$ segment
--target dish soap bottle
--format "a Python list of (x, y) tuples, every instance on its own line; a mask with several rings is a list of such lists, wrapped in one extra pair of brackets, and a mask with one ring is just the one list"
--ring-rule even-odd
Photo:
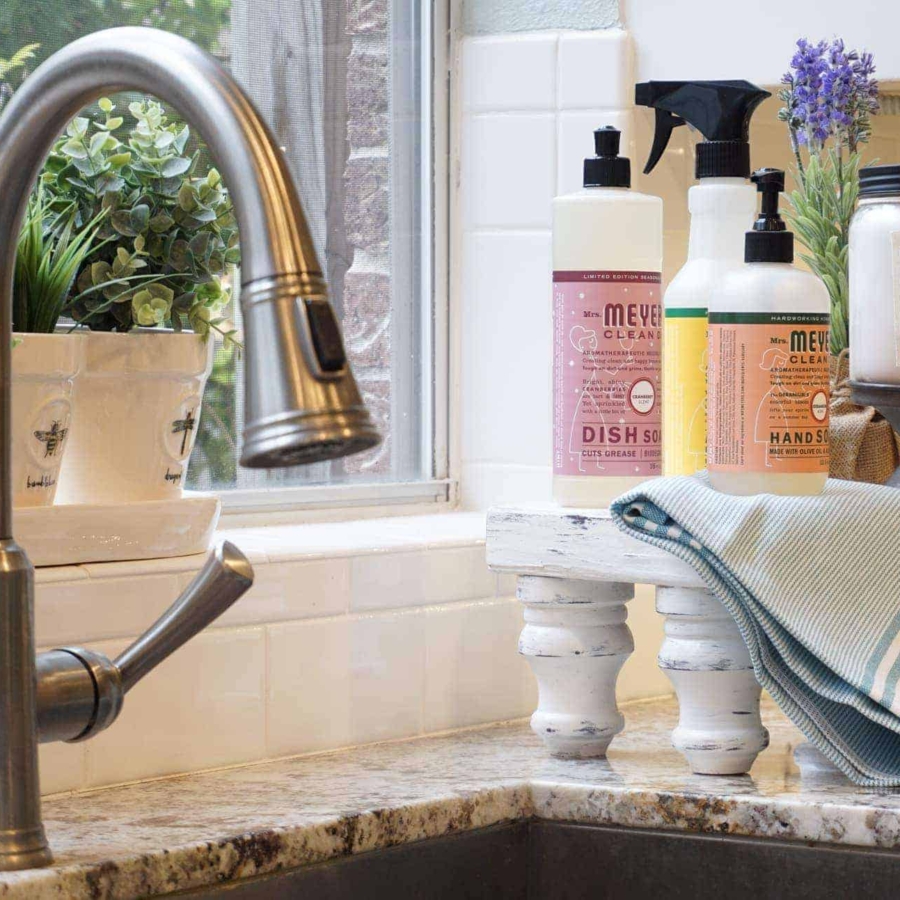
[(744, 234), (753, 220), (756, 208), (756, 190), (747, 180), (750, 175), (749, 123), (754, 110), (771, 94), (746, 81), (669, 81), (639, 83), (634, 91), (636, 104), (656, 109), (654, 144), (644, 172), (649, 175), (660, 159), (674, 128), (687, 123), (699, 130), (705, 139), (696, 146), (695, 174), (700, 183), (689, 188), (688, 200), (691, 217), (688, 258), (665, 291), (663, 410), (663, 468), (666, 475), (689, 475), (706, 466), (706, 414), (707, 312), (712, 294), (727, 271), (743, 264)]
[(620, 132), (610, 126), (594, 131), (596, 156), (584, 160), (584, 190), (556, 198), (553, 207), (553, 310), (554, 332), (553, 379), (553, 496), (563, 506), (604, 507), (625, 490), (661, 472), (661, 394), (662, 328), (661, 277), (663, 239), (661, 198), (630, 191), (630, 160), (619, 155)]
[(745, 240), (745, 266), (726, 275), (709, 306), (708, 424), (708, 467), (711, 486), (722, 492), (741, 495), (768, 493), (787, 495), (817, 494), (823, 490), (829, 471), (829, 340), (830, 304), (827, 288), (817, 276), (793, 266), (793, 240), (778, 212), (778, 194), (784, 190), (784, 171), (764, 168), (751, 176), (762, 196), (761, 213)]

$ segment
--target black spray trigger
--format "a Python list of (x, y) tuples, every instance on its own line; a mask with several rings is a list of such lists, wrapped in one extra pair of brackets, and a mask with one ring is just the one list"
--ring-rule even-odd
[(687, 124), (685, 119), (663, 109), (655, 108), (655, 129), (653, 143), (648, 161), (644, 169), (644, 174), (649, 174), (659, 162), (667, 146), (674, 128)]

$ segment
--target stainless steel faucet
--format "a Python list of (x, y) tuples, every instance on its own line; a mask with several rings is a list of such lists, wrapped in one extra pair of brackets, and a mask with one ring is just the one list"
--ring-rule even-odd
[(252, 585), (253, 569), (240, 551), (227, 542), (216, 550), (181, 598), (140, 638), (114, 661), (81, 647), (52, 650), (35, 658), (33, 567), (13, 538), (10, 469), (11, 303), (16, 241), (29, 192), (56, 137), (82, 107), (107, 93), (131, 89), (151, 93), (173, 105), (202, 134), (230, 190), (241, 237), (242, 304), (246, 347), (245, 424), (241, 465), (252, 467), (286, 466), (334, 458), (367, 449), (380, 441), (350, 370), (299, 199), (285, 159), (265, 123), (236, 83), (213, 58), (186, 40), (151, 28), (121, 28), (96, 33), (62, 48), (35, 71), (13, 97), (0, 120), (0, 246), (6, 273), (0, 280), (0, 871), (48, 865), (52, 859), (41, 821), (37, 741), (80, 741), (101, 732), (117, 718), (126, 692), (162, 660), (221, 614)]

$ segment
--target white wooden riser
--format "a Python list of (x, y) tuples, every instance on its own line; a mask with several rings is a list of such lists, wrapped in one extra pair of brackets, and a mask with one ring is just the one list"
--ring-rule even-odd
[(687, 564), (618, 530), (605, 510), (565, 510), (550, 505), (491, 510), (488, 517), (487, 558), (492, 570), (519, 575), (517, 595), (525, 608), (525, 625), (518, 645), (538, 680), (539, 700), (531, 725), (555, 757), (601, 757), (625, 723), (616, 703), (616, 683), (620, 669), (634, 649), (625, 603), (633, 597), (635, 583), (657, 584), (657, 610), (666, 617), (665, 636), (657, 661), (675, 688), (681, 715), (671, 739), (696, 774), (734, 775), (746, 772), (769, 741), (759, 715), (760, 689), (754, 677), (747, 650), (730, 615)]

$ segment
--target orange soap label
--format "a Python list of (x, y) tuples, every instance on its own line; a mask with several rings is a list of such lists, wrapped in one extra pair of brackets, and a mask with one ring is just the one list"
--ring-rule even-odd
[(829, 318), (828, 314), (740, 313), (709, 313), (707, 468), (725, 472), (816, 473), (829, 471)]

